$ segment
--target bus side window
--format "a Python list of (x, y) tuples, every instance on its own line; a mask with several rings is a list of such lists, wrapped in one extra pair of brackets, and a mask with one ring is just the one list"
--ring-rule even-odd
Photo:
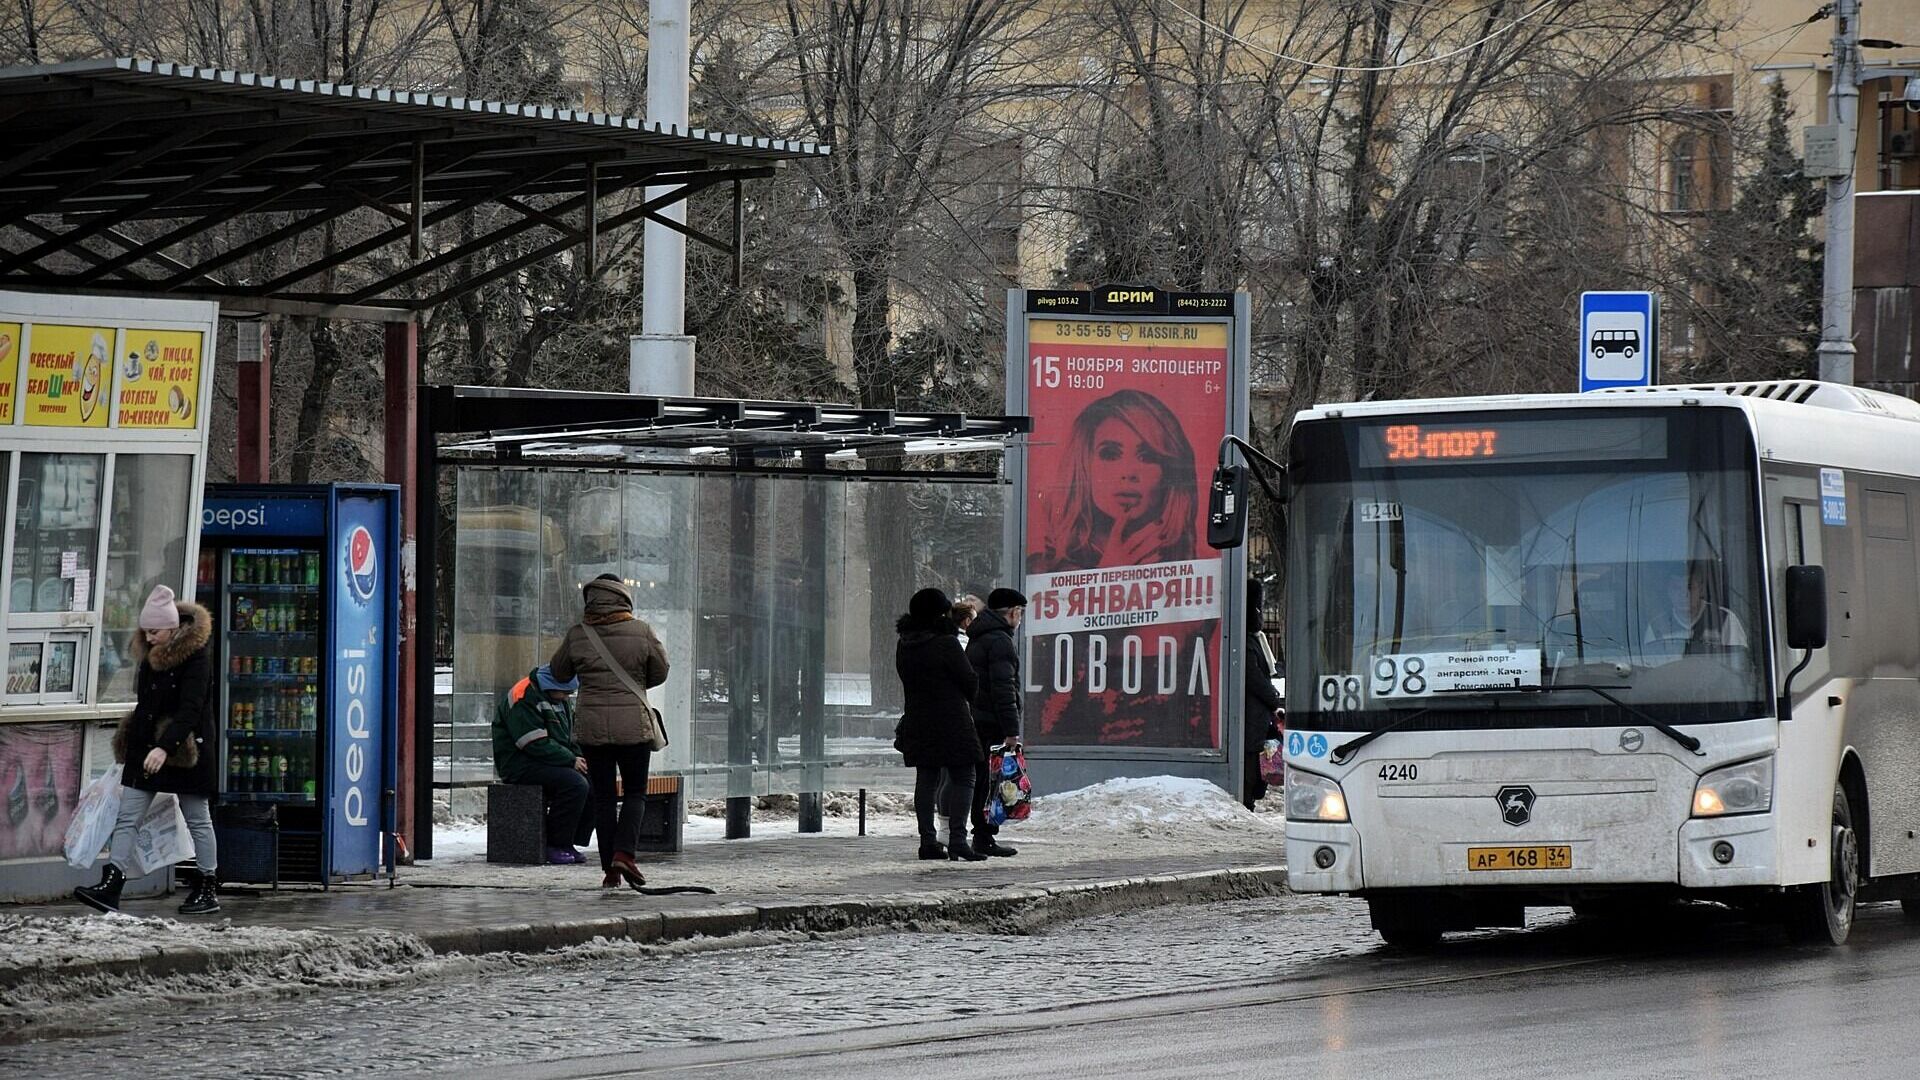
[(1785, 516), (1783, 535), (1788, 565), (1823, 565), (1821, 550), (1821, 523), (1818, 506), (1807, 502), (1787, 501), (1783, 507)]

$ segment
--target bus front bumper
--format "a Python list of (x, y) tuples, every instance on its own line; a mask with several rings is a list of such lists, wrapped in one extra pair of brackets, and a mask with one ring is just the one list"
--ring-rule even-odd
[[(1780, 881), (1776, 855), (1776, 822), (1770, 813), (1714, 819), (1687, 819), (1677, 837), (1677, 884), (1689, 890), (1772, 885)], [(1290, 890), (1305, 893), (1356, 893), (1366, 888), (1360, 834), (1354, 825), (1291, 821), (1287, 826), (1287, 877)], [(1428, 882), (1399, 882), (1395, 885), (1457, 886), (1464, 883), (1457, 876), (1447, 875)], [(1529, 884), (1548, 885), (1555, 879), (1545, 875), (1529, 875)], [(1512, 884), (1513, 876), (1499, 874), (1486, 884)], [(1732, 856), (1724, 863), (1716, 855), (1716, 848), (1723, 843), (1729, 846), (1719, 854)]]
[[(1754, 885), (1773, 885), (1781, 880), (1777, 856), (1777, 820), (1770, 812), (1717, 818), (1695, 818), (1687, 820), (1680, 829), (1678, 874), (1681, 887), (1702, 889)], [(1716, 857), (1715, 849), (1723, 844), (1720, 855), (1731, 856), (1725, 863)]]
[(1334, 893), (1359, 891), (1365, 887), (1359, 834), (1353, 825), (1316, 822), (1288, 821), (1287, 825), (1286, 858), (1288, 887), (1293, 891), (1307, 893)]

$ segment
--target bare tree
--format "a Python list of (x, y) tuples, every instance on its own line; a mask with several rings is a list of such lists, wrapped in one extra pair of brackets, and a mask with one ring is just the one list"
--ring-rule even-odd
[(1633, 0), (1597, 7), (1568, 0), (1455, 7), (1374, 0), (1343, 4), (1163, 3), (1111, 0), (1089, 16), (1122, 46), (1098, 95), (1105, 128), (1137, 129), (1144, 150), (1109, 168), (1092, 155), (1061, 201), (1082, 221), (1064, 273), (1152, 277), (1183, 288), (1250, 287), (1264, 315), (1255, 350), (1275, 352), (1267, 371), (1286, 378), (1295, 408), (1332, 392), (1363, 398), (1542, 384), (1542, 330), (1565, 335), (1560, 318), (1582, 287), (1619, 287), (1622, 280), (1684, 282), (1668, 254), (1684, 236), (1629, 176), (1638, 171), (1635, 135), (1687, 117), (1688, 101), (1660, 64), (1720, 27), (1706, 0)]
[[(1022, 95), (1037, 0), (785, 0), (787, 79), (796, 99), (798, 119), (811, 136), (834, 145), (832, 157), (806, 166), (819, 195), (827, 238), (833, 243), (850, 284), (852, 373), (857, 402), (865, 408), (892, 409), (910, 404), (912, 387), (903, 387), (893, 350), (896, 292), (908, 243), (953, 209), (942, 204), (943, 174), (968, 144), (969, 124), (991, 117), (995, 105)], [(869, 609), (874, 642), (871, 654), (875, 674), (891, 671), (891, 648), (884, 631), (914, 585), (907, 543), (905, 493), (892, 485), (878, 485), (867, 503), (867, 554), (874, 571)], [(876, 677), (876, 705), (883, 704), (881, 688), (890, 681)]]

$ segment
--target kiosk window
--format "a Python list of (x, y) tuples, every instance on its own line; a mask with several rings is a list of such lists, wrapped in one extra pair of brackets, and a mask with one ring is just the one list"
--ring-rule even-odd
[(139, 613), (154, 585), (166, 584), (181, 596), (189, 595), (185, 561), (192, 468), (190, 455), (121, 454), (116, 457), (107, 544), (102, 615), (103, 640), (99, 652), (100, 675), (95, 701), (134, 701), (137, 663), (131, 652)]
[(89, 582), (97, 560), (104, 460), (103, 454), (22, 453), (15, 508), (13, 561), (8, 610), (14, 613), (66, 612), (75, 609), (76, 586)]

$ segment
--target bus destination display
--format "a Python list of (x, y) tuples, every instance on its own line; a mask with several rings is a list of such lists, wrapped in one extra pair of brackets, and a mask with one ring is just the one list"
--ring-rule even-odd
[(1371, 465), (1400, 466), (1404, 465), (1635, 460), (1659, 459), (1667, 456), (1666, 422), (1658, 417), (1594, 418), (1535, 421), (1502, 420), (1482, 423), (1425, 424), (1403, 423), (1369, 426), (1361, 437)]

